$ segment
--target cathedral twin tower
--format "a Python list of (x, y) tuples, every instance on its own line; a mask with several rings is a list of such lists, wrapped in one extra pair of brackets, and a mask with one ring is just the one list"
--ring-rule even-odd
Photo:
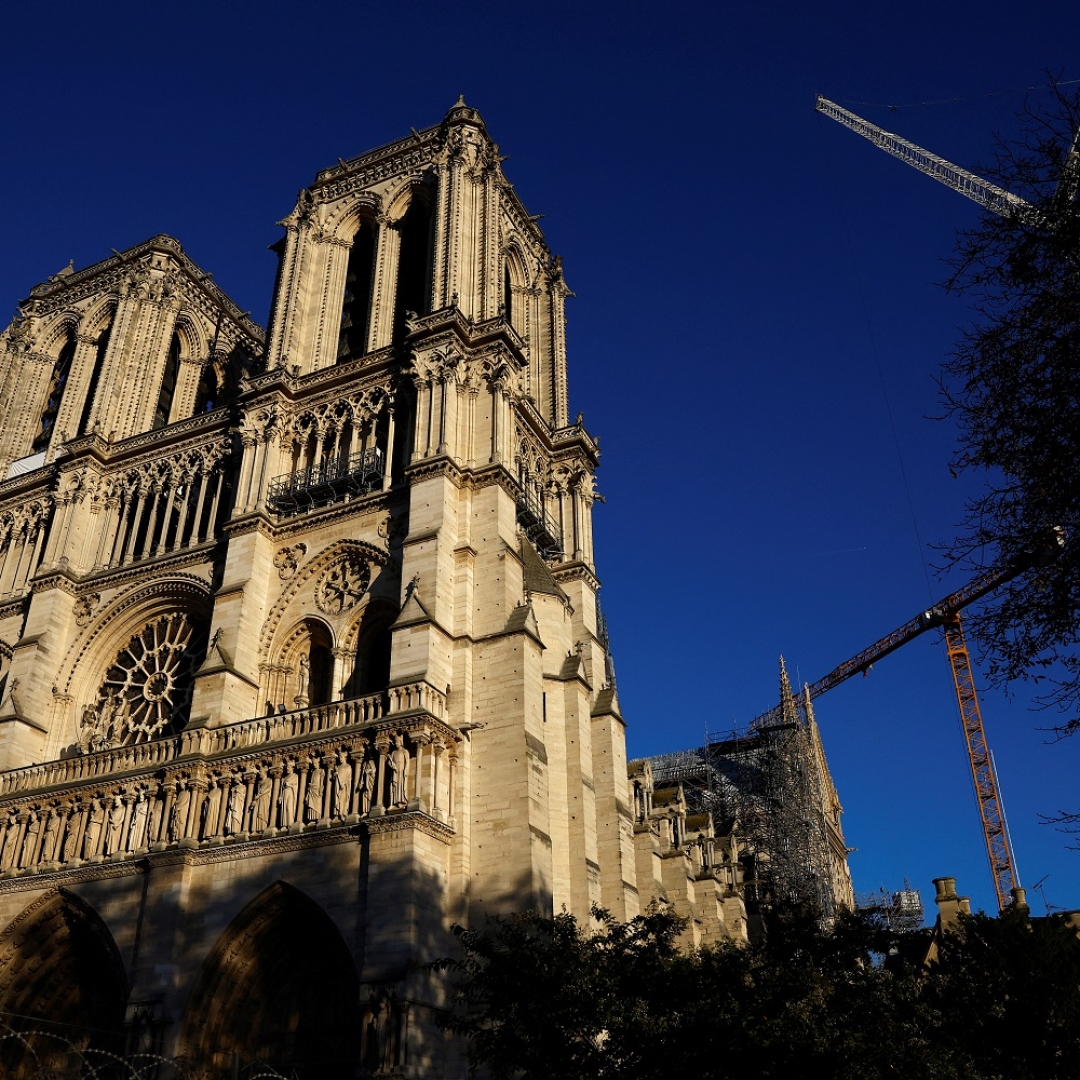
[(160, 1052), (222, 1078), (259, 1060), (304, 1077), (465, 1075), (460, 1054), (435, 1023), (445, 988), (415, 965), (451, 951), (450, 924), (528, 907), (586, 914), (595, 903), (626, 919), (659, 898), (694, 918), (694, 941), (744, 934), (735, 852), (724, 857), (708, 823), (691, 836), (677, 804), (654, 808), (647, 768), (627, 777), (624, 734), (597, 604), (591, 521), (597, 442), (568, 416), (562, 269), (501, 172), (499, 155), (478, 113), (460, 101), (438, 125), (319, 173), (286, 220), (267, 338), (166, 235), (36, 286), (0, 339), (0, 1069), (13, 1078), (103, 1052)]

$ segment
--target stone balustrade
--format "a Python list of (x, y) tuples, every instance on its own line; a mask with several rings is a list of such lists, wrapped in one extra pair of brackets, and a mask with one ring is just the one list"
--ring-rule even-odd
[(118, 747), (0, 774), (0, 877), (22, 876), (135, 857), (173, 847), (197, 847), (264, 839), (355, 822), (407, 810), (419, 811), (446, 823), (451, 817), (458, 734), (444, 722), (445, 696), (423, 684), (412, 684), (381, 694), (268, 716), (213, 729), (195, 725), (176, 736), (132, 746)]

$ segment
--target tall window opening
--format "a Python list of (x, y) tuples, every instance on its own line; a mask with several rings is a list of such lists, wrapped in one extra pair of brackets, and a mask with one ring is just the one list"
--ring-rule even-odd
[(327, 630), (320, 625), (312, 625), (308, 659), (310, 667), (310, 681), (308, 691), (309, 702), (313, 706), (325, 704), (330, 701), (332, 690), (333, 659), (330, 636)]
[(363, 221), (358, 229), (349, 255), (340, 328), (337, 359), (339, 363), (364, 354), (367, 350), (376, 245), (375, 229), (371, 222)]
[(431, 209), (421, 191), (416, 191), (408, 210), (398, 226), (400, 237), (399, 261), (395, 301), (394, 344), (402, 342), (407, 332), (405, 321), (408, 312), (424, 315), (430, 312), (432, 265), (432, 229), (433, 221)]
[(196, 394), (195, 408), (193, 415), (198, 415), (212, 411), (220, 405), (219, 381), (212, 360), (208, 360), (202, 370)]
[(54, 364), (46, 396), (45, 405), (41, 415), (38, 432), (32, 444), (31, 453), (37, 453), (48, 449), (68, 381), (75, 350), (75, 341), (70, 335), (62, 347)]
[(170, 345), (152, 426), (155, 430), (162, 427), (169, 423), (169, 417), (179, 375), (181, 347), (179, 335), (174, 334)]
[(513, 324), (513, 298), (511, 278), (509, 264), (504, 269), (504, 284), (503, 313), (505, 321), (512, 326)]
[(100, 333), (96, 345), (94, 365), (89, 385), (86, 392), (77, 432), (79, 436), (86, 434), (89, 429), (94, 403), (102, 370), (110, 339), (112, 326), (111, 321)]
[(385, 689), (389, 686), (392, 642), (391, 626), (396, 616), (396, 610), (375, 600), (365, 611), (358, 634), (354, 669), (343, 691), (343, 696), (347, 698), (369, 695)]

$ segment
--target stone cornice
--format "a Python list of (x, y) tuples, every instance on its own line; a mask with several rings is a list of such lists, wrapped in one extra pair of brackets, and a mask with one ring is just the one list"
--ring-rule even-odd
[(391, 389), (391, 384), (397, 379), (397, 349), (391, 346), (350, 360), (302, 375), (294, 375), (285, 367), (278, 367), (245, 380), (245, 390), (241, 398), (242, 407), (248, 409), (264, 405), (271, 401), (291, 404), (316, 405), (325, 400), (334, 400), (347, 385), (349, 392), (361, 391), (381, 386)]
[(206, 587), (212, 574), (212, 554), (219, 541), (211, 539), (198, 545), (159, 556), (149, 558), (140, 563), (127, 564), (123, 567), (92, 571), (78, 578), (79, 591), (85, 591), (89, 588), (100, 589), (110, 589), (140, 582), (144, 579), (155, 580), (184, 568), (201, 564), (206, 564), (206, 576), (194, 575)]
[(579, 580), (583, 581), (592, 589), (597, 591), (600, 587), (600, 583), (594, 573), (585, 563), (575, 560), (550, 567), (552, 575), (559, 584)]
[(403, 813), (389, 813), (385, 816), (365, 819), (364, 823), (369, 834), (373, 835), (410, 829), (415, 829), (448, 845), (455, 835), (455, 830), (448, 825), (424, 813), (416, 811), (407, 811)]

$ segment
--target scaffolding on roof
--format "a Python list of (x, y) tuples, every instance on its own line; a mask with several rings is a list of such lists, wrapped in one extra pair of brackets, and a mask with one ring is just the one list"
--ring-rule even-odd
[(838, 895), (833, 866), (836, 854), (828, 823), (827, 778), (814, 731), (812, 710), (808, 699), (795, 701), (783, 669), (781, 677), (782, 712), (779, 722), (759, 726), (747, 732), (709, 738), (704, 746), (648, 758), (656, 787), (682, 784), (691, 812), (709, 812), (719, 829), (733, 821), (749, 853), (746, 900), (766, 919), (772, 912), (806, 904), (814, 906), (825, 920), (831, 920), (848, 899)]

